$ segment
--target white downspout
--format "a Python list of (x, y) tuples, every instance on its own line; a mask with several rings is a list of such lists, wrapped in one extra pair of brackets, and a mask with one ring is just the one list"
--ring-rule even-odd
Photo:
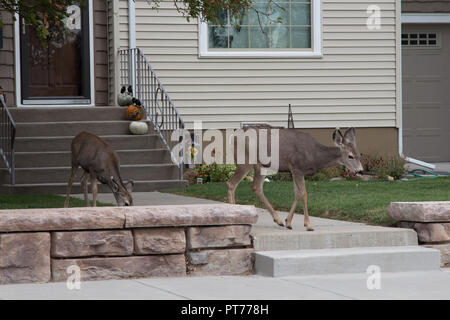
[(128, 17), (129, 37), (129, 49), (137, 48), (136, 47), (136, 30), (135, 15), (135, 0), (128, 0)]
[[(129, 49), (133, 49), (136, 48), (136, 29), (135, 16), (136, 18), (135, 9), (135, 0), (128, 0), (128, 17), (129, 39)], [(133, 93), (136, 94), (136, 90), (135, 63), (135, 55), (133, 51), (130, 55), (129, 63), (130, 65), (129, 69), (130, 71), (130, 77), (131, 79), (130, 84), (133, 89)]]

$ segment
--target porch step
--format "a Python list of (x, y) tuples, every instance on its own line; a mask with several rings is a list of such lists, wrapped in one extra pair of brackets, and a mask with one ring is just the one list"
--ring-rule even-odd
[(80, 121), (102, 121), (121, 120), (125, 120), (126, 107), (116, 107), (112, 106), (106, 107), (66, 107), (62, 106), (60, 107), (19, 108), (11, 108), (10, 111), (15, 122), (27, 123), (48, 122), (50, 121), (55, 122), (62, 122), (69, 121), (67, 122)]
[[(125, 120), (125, 107), (64, 107), (12, 108), (11, 112), (16, 123), (17, 128), (14, 148), (15, 152), (16, 178), (14, 187), (10, 185), (10, 176), (4, 165), (0, 163), (0, 193), (31, 193), (42, 194), (49, 193), (64, 194), (70, 173), (71, 147), (72, 139), (82, 131), (90, 132), (103, 138), (119, 155), (121, 162), (121, 175), (123, 180), (134, 179), (136, 191), (151, 191), (186, 187), (186, 181), (179, 180), (179, 168), (171, 162), (170, 153), (149, 121), (149, 133), (145, 135), (133, 135), (129, 133), (129, 127), (130, 121)], [(74, 192), (80, 193), (79, 178), (83, 170), (79, 169), (74, 185)], [(108, 188), (99, 184), (99, 192), (111, 192)]]
[[(74, 136), (67, 136), (45, 137), (38, 135), (39, 136), (27, 137), (17, 137), (15, 140), (15, 152), (41, 152), (64, 151), (70, 151), (71, 142)], [(114, 150), (151, 149), (159, 149), (163, 147), (163, 145), (158, 134), (140, 135), (128, 135), (130, 134), (122, 135), (102, 135), (98, 135), (107, 142)]]
[[(143, 165), (120, 165), (120, 174), (123, 180), (127, 180), (131, 179), (136, 180), (160, 180), (165, 179), (172, 180), (177, 178), (179, 174), (177, 166), (172, 164), (147, 164)], [(53, 183), (67, 183), (71, 173), (71, 168), (67, 166), (68, 167), (51, 167), (29, 168), (17, 168), (15, 171), (16, 184)], [(6, 169), (0, 169), (0, 184), (7, 184), (10, 180), (9, 175)], [(80, 177), (82, 170), (78, 169), (78, 177)]]
[(256, 252), (255, 257), (255, 269), (258, 274), (274, 277), (319, 275), (324, 274), (357, 273), (366, 273), (369, 266), (377, 266), (381, 272), (395, 272), (418, 271), (438, 270), (440, 266), (440, 254), (439, 250), (432, 249), (415, 246), (402, 246), (400, 247), (367, 247), (351, 248), (329, 249), (306, 250), (284, 251), (274, 251)]
[(107, 121), (92, 121), (72, 122), (47, 122), (25, 123), (16, 123), (16, 137), (22, 137), (45, 136), (47, 137), (70, 136), (74, 137), (84, 130), (97, 135), (129, 135), (129, 126), (132, 121), (122, 120), (109, 120)]
[[(0, 194), (60, 194), (62, 195), (66, 193), (67, 183), (42, 183), (38, 184), (16, 184), (13, 186), (9, 184), (0, 185)], [(180, 189), (187, 186), (187, 181), (179, 180), (151, 180), (145, 181), (134, 181), (134, 185), (133, 192), (147, 192), (163, 190)], [(79, 182), (75, 182), (72, 187), (71, 194), (83, 194)], [(99, 193), (109, 193), (112, 191), (106, 186), (99, 183), (98, 188)], [(93, 197), (90, 193), (89, 197)], [(89, 186), (89, 192), (91, 190)]]
[[(44, 153), (35, 151), (36, 152), (15, 152), (15, 163), (18, 168), (56, 167), (64, 167), (71, 164), (71, 151), (48, 151)], [(170, 163), (171, 159), (169, 151), (165, 149), (141, 149), (136, 150), (116, 150), (119, 157), (121, 165), (140, 164), (159, 164)]]

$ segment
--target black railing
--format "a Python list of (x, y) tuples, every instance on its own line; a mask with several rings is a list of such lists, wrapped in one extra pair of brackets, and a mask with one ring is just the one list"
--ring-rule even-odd
[(0, 94), (0, 158), (5, 162), (6, 168), (10, 174), (10, 179), (11, 185), (15, 185), (15, 171), (14, 148), (14, 143), (16, 131), (16, 126), (14, 121), (6, 105), (4, 98), (2, 94)]
[[(121, 87), (132, 85), (134, 96), (141, 101), (142, 105), (145, 109), (148, 117), (152, 122), (155, 129), (159, 134), (164, 144), (171, 153), (172, 159), (179, 167), (179, 176), (181, 181), (183, 178), (183, 162), (178, 160), (183, 158), (183, 154), (177, 154), (184, 149), (177, 150), (175, 155), (174, 146), (181, 142), (184, 123), (180, 115), (154, 71), (147, 59), (139, 48), (131, 49), (119, 49), (120, 63), (120, 79)], [(178, 139), (172, 139), (172, 133), (178, 132)]]

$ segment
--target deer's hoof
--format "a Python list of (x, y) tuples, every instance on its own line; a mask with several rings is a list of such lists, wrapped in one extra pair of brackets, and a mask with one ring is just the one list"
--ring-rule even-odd
[(314, 231), (314, 229), (310, 227), (306, 229), (308, 230), (306, 231)]
[(292, 230), (292, 226), (286, 226), (287, 229)]
[(275, 219), (274, 221), (275, 223), (282, 227), (284, 227), (284, 226), (283, 222), (277, 222)]

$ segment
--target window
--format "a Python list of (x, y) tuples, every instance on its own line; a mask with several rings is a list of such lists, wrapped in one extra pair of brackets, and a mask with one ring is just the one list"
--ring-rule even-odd
[(410, 47), (408, 48), (418, 47), (423, 48), (421, 47), (434, 48), (438, 48), (440, 44), (439, 43), (439, 38), (438, 33), (434, 33), (424, 32), (422, 33), (404, 33), (401, 35), (401, 39), (402, 47)]
[(321, 56), (320, 0), (273, 0), (272, 4), (265, 0), (254, 0), (254, 6), (258, 11), (251, 10), (237, 21), (225, 10), (218, 18), (220, 23), (216, 24), (208, 23), (201, 23), (199, 36), (200, 42), (200, 57), (282, 57)]

